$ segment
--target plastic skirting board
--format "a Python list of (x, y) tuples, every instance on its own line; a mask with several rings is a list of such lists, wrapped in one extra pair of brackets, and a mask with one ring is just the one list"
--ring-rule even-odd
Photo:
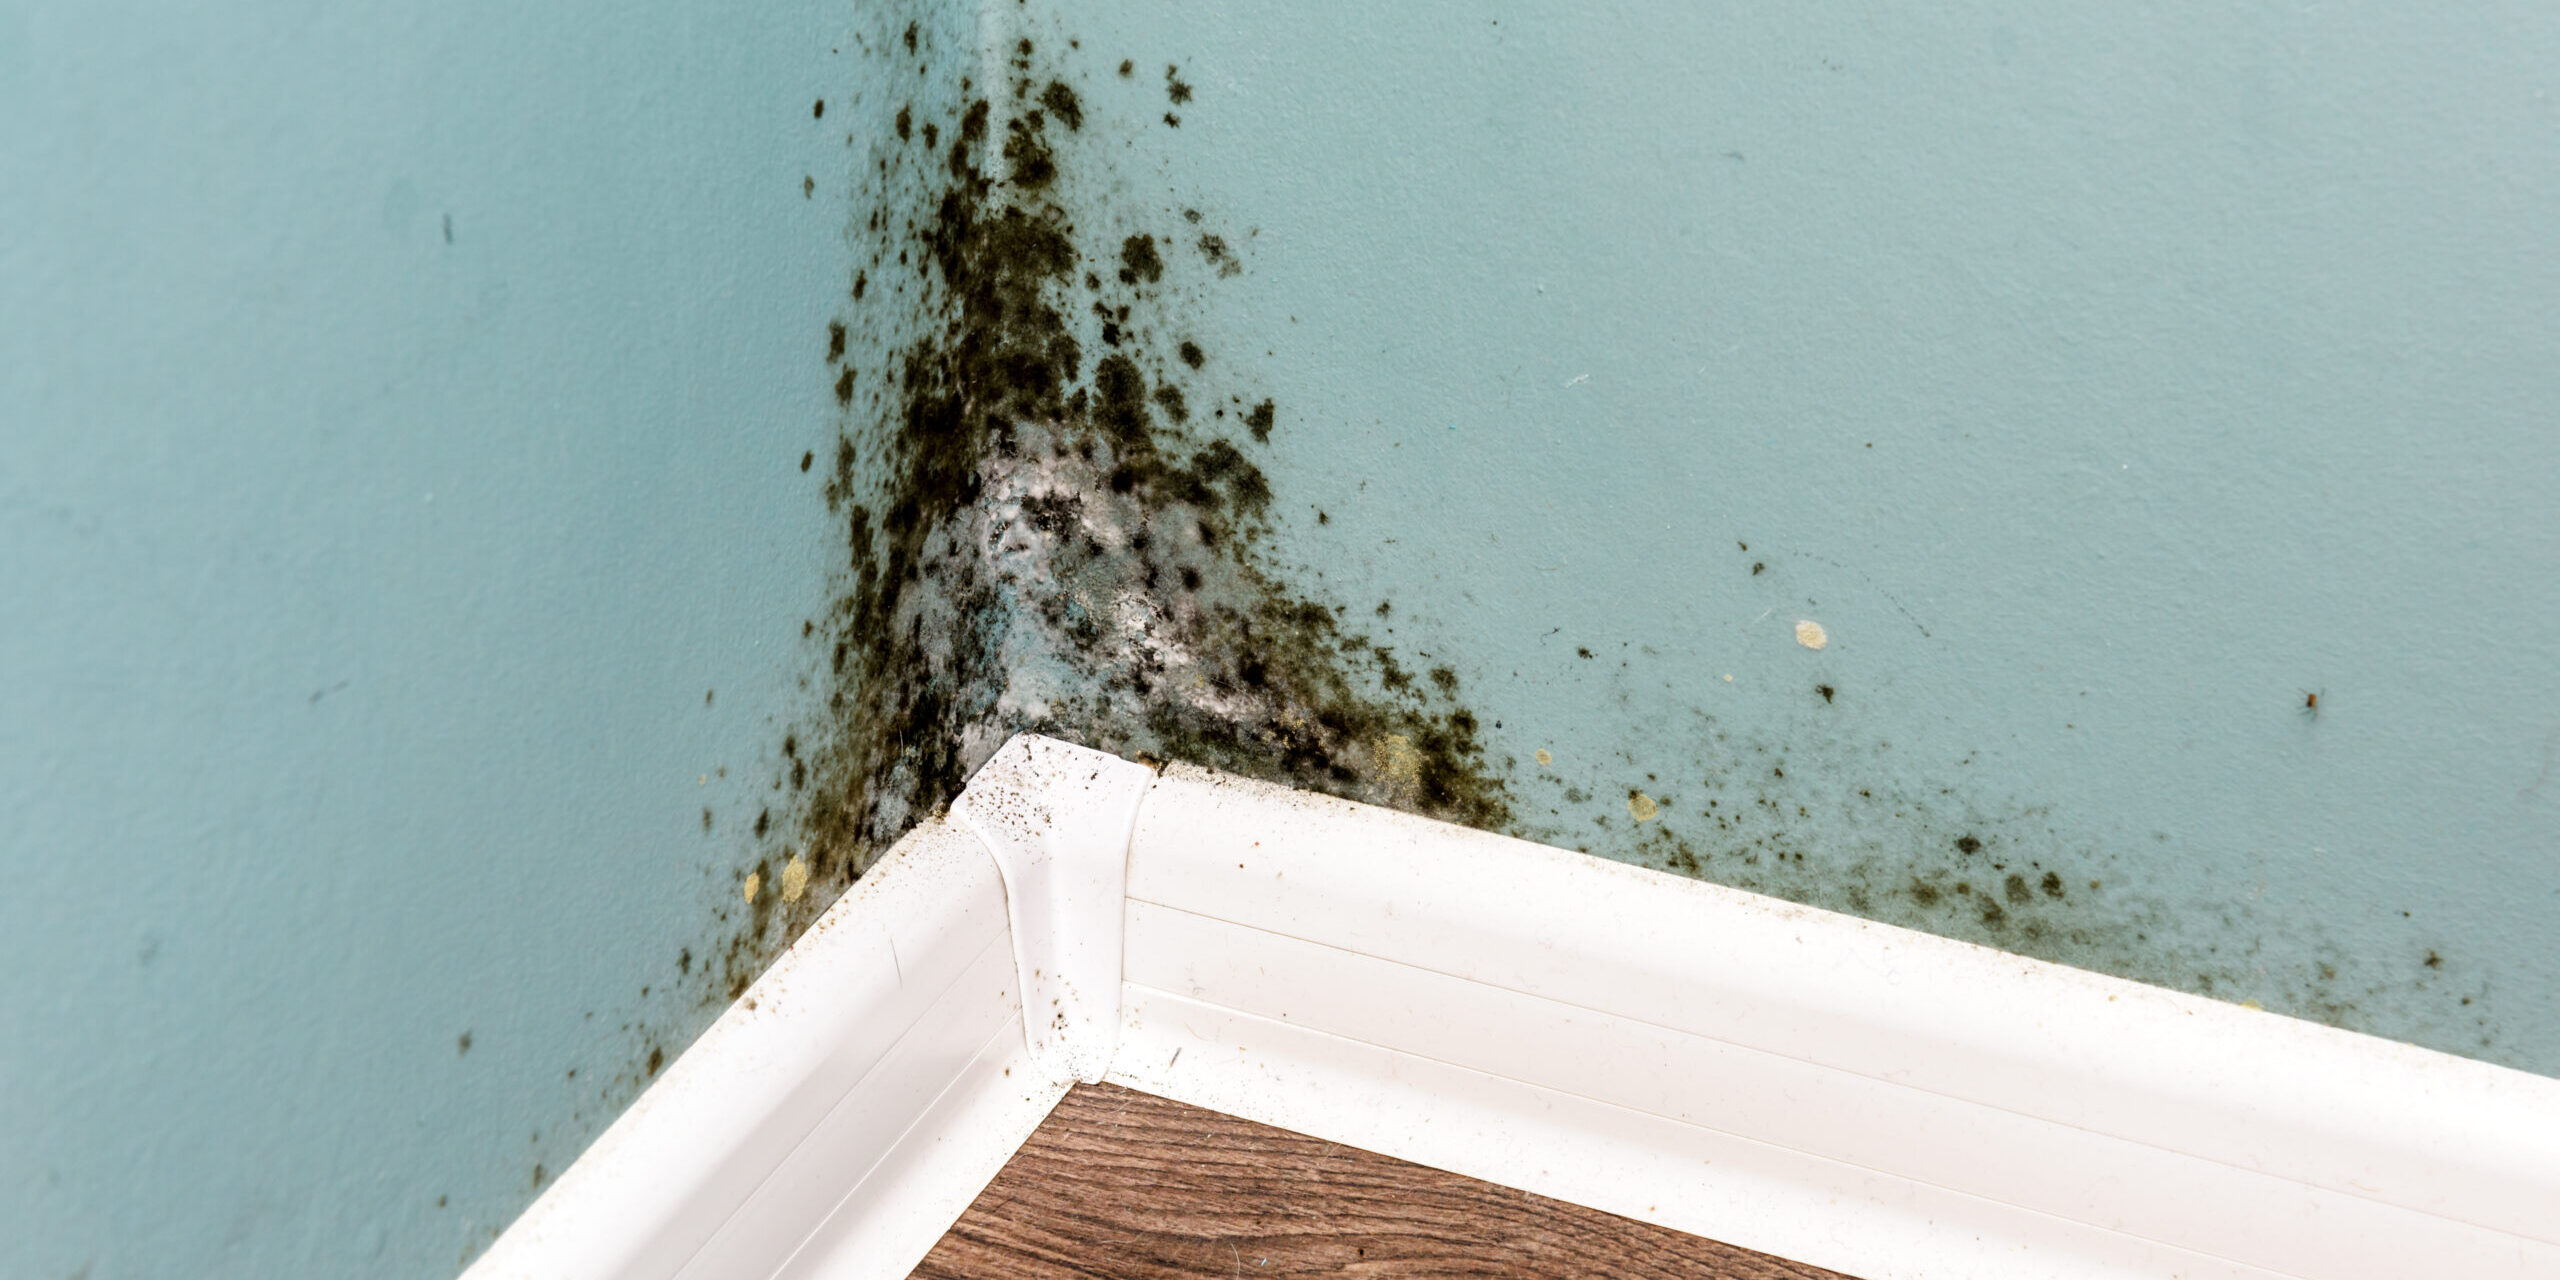
[(1094, 1078), (1876, 1280), (1952, 1277), (2560, 1277), (2560, 1082), (1410, 816), (1176, 766), (1147, 778), (1119, 759), (1041, 739), (1016, 739), (942, 821), (912, 833), (784, 956), (471, 1269), (470, 1280), (905, 1276), (1072, 1083)]

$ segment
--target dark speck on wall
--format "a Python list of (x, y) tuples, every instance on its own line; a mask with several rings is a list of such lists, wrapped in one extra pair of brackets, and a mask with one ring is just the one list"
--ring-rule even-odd
[(822, 98), (814, 102), (813, 107), (813, 118), (822, 118), (825, 110), (825, 104)]
[(467, 1055), (473, 1045), (473, 1037), (471, 1032), (467, 1030), (460, 1034), (457, 1040), (457, 1055)]
[(1072, 131), (1081, 129), (1083, 119), (1080, 100), (1071, 88), (1059, 80), (1051, 80), (1040, 96), (1041, 106)]
[(1120, 252), (1118, 277), (1123, 284), (1156, 283), (1163, 278), (1164, 266), (1158, 251), (1155, 237), (1150, 234), (1131, 235), (1123, 241)]

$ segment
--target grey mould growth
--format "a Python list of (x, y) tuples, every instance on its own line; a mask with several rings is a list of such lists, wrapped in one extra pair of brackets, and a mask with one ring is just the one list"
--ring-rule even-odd
[[(1031, 729), (1137, 758), (1175, 758), (1486, 828), (1507, 825), (1511, 801), (1449, 670), (1412, 671), (1329, 603), (1294, 591), (1267, 562), (1271, 490), (1258, 457), (1287, 414), (1195, 336), (1185, 305), (1245, 271), (1236, 239), (1196, 212), (1161, 218), (1098, 204), (1077, 143), (1103, 120), (1132, 117), (1152, 90), (1110, 74), (1086, 75), (1027, 38), (1017, 44), (1004, 85), (968, 84), (943, 103), (922, 88), (894, 111), (895, 144), (862, 179), (863, 262), (824, 343), (827, 379), (844, 410), (821, 492), (844, 540), (833, 601), (807, 631), (822, 669), (822, 706), (786, 741), (782, 813), (759, 875), (804, 860), (811, 891), (791, 904), (759, 904), (725, 957), (732, 991), (912, 824), (944, 808), (978, 764), (1011, 734)], [(866, 353), (847, 332), (904, 338)], [(894, 47), (932, 42), (910, 27)]]

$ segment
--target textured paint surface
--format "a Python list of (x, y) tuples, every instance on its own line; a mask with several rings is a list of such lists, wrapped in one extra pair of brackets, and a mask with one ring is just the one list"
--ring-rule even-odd
[[(952, 304), (979, 277), (925, 261), (933, 214), (882, 227), (872, 260), (911, 272), (928, 324), (861, 357), (881, 394), (848, 397), (849, 471), (887, 487), (852, 506), (850, 639), (888, 642), (899, 689), (838, 672), (856, 751), (921, 742), (843, 769), (801, 831), (854, 862), (915, 804), (930, 805), (1014, 727), (1193, 758), (2534, 1070), (2560, 1071), (2560, 711), (2560, 450), (2547, 407), (2560, 399), (2560, 265), (2542, 228), (2560, 221), (2548, 64), (2560, 23), (2528, 7), (2417, 23), (2381, 9), (2103, 16), (1972, 7), (1924, 19), (1643, 9), (1549, 15), (1410, 5), (1341, 25), (1150, 4), (991, 7), (976, 30), (978, 75), (915, 118), (958, 129), (987, 100), (967, 208), (1055, 228), (1055, 250), (995, 308)], [(1248, 536), (1182, 569), (1138, 535), (1197, 505), (1154, 481), (1119, 488), (1106, 402), (1170, 382), (1192, 403), (1280, 406), (1246, 436), (1227, 423), (1148, 427), (1144, 453), (1227, 442), (1254, 477)], [(979, 365), (968, 426), (920, 431), (916, 389), (984, 357), (1024, 309), (1052, 311), (1031, 364)], [(1221, 607), (1325, 620), (1282, 646), (1310, 666), (1278, 691)], [(1050, 79), (1074, 94), (1081, 125), (1016, 152)], [(872, 516), (905, 500), (931, 518), (885, 522), (916, 543), (876, 569)], [(1316, 757), (1294, 735), (1316, 687), (1343, 694)], [(1219, 238), (1220, 257), (1164, 257), (1175, 216)], [(1414, 715), (1466, 731), (1438, 753), (1391, 720)], [(1108, 354), (1140, 349), (1116, 384)]]
[(1852, 8), (1390, 6), (1349, 24), (1135, 3), (1084, 8), (1082, 40), (1181, 68), (1197, 99), (1125, 153), (1129, 200), (1190, 204), (1260, 230), (1249, 272), (1196, 322), (1204, 344), (1267, 350), (1254, 372), (1291, 413), (1272, 439), (1273, 545), (1299, 588), (1352, 606), (1393, 605), (1383, 643), (1456, 672), (1526, 835), (2548, 1073), (2560, 1070), (2560, 333), (2560, 16), (2546, 6), (2488, 5), (2420, 17), (2382, 5), (2072, 12), (1983, 4), (1892, 18)]
[(1356, 18), (1117, 1), (722, 13), (447, 6), (328, 16), (257, 5), (215, 19), (110, 7), (0, 12), (0, 209), (0, 343), (0, 764), (0, 1272), (41, 1276), (448, 1274), (880, 848), (1016, 727), (1216, 764), (2551, 1073), (2560, 1063), (2560, 320), (2560, 18), (2537, 6), (2056, 12), (1979, 4), (1896, 18), (1843, 9), (1362, 7)]
[(796, 488), (834, 404), (813, 370), (823, 322), (847, 265), (841, 122), (816, 106), (847, 80), (835, 6), (397, 4), (351, 7), (0, 4), (0, 584), (0, 1274), (17, 1279), (445, 1277), (495, 1234), (715, 1011), (702, 957), (722, 943), (779, 718), (798, 703), (795, 620), (821, 597), (823, 511)]

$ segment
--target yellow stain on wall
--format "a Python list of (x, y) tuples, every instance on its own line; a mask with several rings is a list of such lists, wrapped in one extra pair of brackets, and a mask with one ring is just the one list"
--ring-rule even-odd
[(1382, 771), (1400, 782), (1411, 783), (1417, 781), (1422, 755), (1408, 736), (1397, 734), (1385, 735), (1376, 747), (1375, 754)]
[(1539, 748), (1535, 753), (1536, 762), (1541, 766), (1550, 766), (1553, 762), (1553, 758), (1549, 751)]
[(1826, 630), (1817, 622), (1810, 620), (1800, 620), (1795, 624), (1794, 633), (1797, 642), (1808, 649), (1819, 650), (1827, 645), (1828, 639)]
[(756, 872), (750, 872), (745, 879), (743, 886), (743, 893), (745, 901), (751, 905), (756, 901), (761, 887), (761, 874)]
[(1656, 801), (1641, 791), (1631, 791), (1628, 796), (1627, 807), (1630, 815), (1636, 822), (1642, 823), (1653, 819), (1659, 815), (1659, 807)]
[(806, 892), (810, 872), (809, 865), (804, 857), (795, 856), (785, 867), (781, 874), (781, 896), (786, 903), (798, 901)]

